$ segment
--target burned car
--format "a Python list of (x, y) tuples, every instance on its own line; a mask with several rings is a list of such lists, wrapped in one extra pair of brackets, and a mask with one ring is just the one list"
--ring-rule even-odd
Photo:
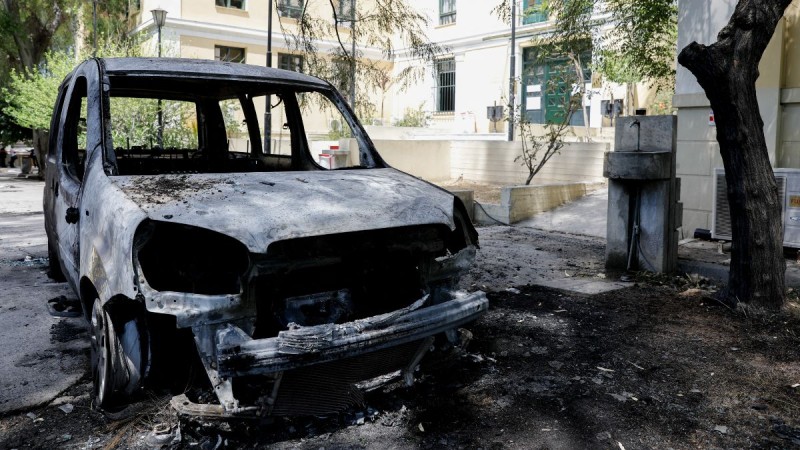
[[(78, 66), (61, 84), (52, 120), (44, 202), (51, 276), (65, 278), (77, 294), (90, 327), (95, 404), (104, 409), (126, 403), (149, 380), (175, 377), (193, 358), (216, 395), (206, 401), (179, 395), (172, 404), (184, 412), (219, 417), (316, 414), (336, 411), (360, 401), (363, 389), (394, 376), (412, 382), (421, 360), (460, 343), (459, 327), (477, 319), (489, 306), (484, 293), (457, 291), (458, 277), (470, 268), (477, 248), (477, 234), (461, 201), (450, 193), (387, 166), (341, 96), (327, 82), (295, 72), (207, 60), (124, 58), (87, 60)], [(269, 104), (264, 135), (257, 111), (264, 111)]]

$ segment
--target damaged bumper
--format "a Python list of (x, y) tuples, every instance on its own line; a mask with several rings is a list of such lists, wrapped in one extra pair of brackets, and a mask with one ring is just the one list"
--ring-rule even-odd
[(224, 377), (267, 374), (350, 357), (420, 340), (426, 337), (450, 330), (475, 320), (488, 309), (488, 301), (484, 292), (468, 293), (455, 293), (453, 300), (423, 308), (419, 307), (428, 297), (423, 298), (407, 309), (343, 324), (329, 324), (307, 327), (297, 327), (280, 333), (276, 338), (252, 340), (241, 330), (230, 324), (217, 331), (217, 364), (219, 376)]
[[(253, 339), (242, 329), (229, 323), (217, 328), (213, 335), (215, 362), (205, 365), (220, 404), (201, 404), (192, 402), (184, 395), (173, 398), (172, 405), (179, 413), (209, 418), (256, 417), (324, 414), (338, 411), (347, 406), (363, 403), (363, 390), (372, 385), (379, 385), (402, 376), (407, 384), (413, 383), (415, 371), (426, 353), (432, 348), (435, 335), (444, 333), (453, 345), (461, 344), (457, 328), (479, 318), (488, 308), (488, 300), (484, 292), (451, 292), (451, 300), (425, 307), (429, 297), (425, 296), (406, 308), (389, 313), (341, 324), (329, 324), (303, 327), (294, 325), (272, 338)], [(234, 386), (240, 380), (253, 380), (255, 376), (265, 395), (258, 396), (256, 402), (240, 402)]]

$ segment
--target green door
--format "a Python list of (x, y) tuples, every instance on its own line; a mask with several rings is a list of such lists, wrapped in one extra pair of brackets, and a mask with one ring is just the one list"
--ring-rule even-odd
[[(572, 62), (566, 58), (555, 58), (538, 61), (535, 56), (536, 48), (524, 49), (523, 60), (522, 87), (524, 95), (524, 108), (527, 119), (533, 123), (558, 123), (563, 120), (573, 88), (572, 84), (565, 81), (574, 79), (574, 68)], [(573, 125), (583, 125), (583, 117), (580, 111), (575, 111), (569, 123)], [(584, 82), (590, 79), (591, 75), (589, 69), (584, 67)], [(581, 61), (588, 61), (590, 56), (586, 55)]]
[(569, 77), (570, 63), (566, 60), (549, 60), (545, 67), (545, 87), (544, 91), (545, 119), (545, 123), (561, 123), (564, 119), (572, 90), (572, 86), (564, 82), (565, 78), (571, 79), (575, 77)]

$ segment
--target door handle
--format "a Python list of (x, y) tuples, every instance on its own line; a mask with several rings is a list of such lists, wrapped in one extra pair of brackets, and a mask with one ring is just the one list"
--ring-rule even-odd
[(80, 216), (78, 208), (72, 207), (67, 207), (66, 212), (65, 219), (68, 224), (76, 224), (78, 221)]

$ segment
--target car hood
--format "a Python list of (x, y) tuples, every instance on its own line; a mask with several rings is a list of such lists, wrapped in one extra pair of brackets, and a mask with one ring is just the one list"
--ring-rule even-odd
[(330, 171), (211, 174), (179, 174), (144, 176), (115, 176), (110, 179), (153, 220), (172, 222), (201, 227), (228, 235), (242, 242), (252, 252), (265, 252), (270, 243), (285, 239), (404, 226), (431, 224), (444, 224), (454, 229), (453, 195), (394, 169), (355, 169)]

